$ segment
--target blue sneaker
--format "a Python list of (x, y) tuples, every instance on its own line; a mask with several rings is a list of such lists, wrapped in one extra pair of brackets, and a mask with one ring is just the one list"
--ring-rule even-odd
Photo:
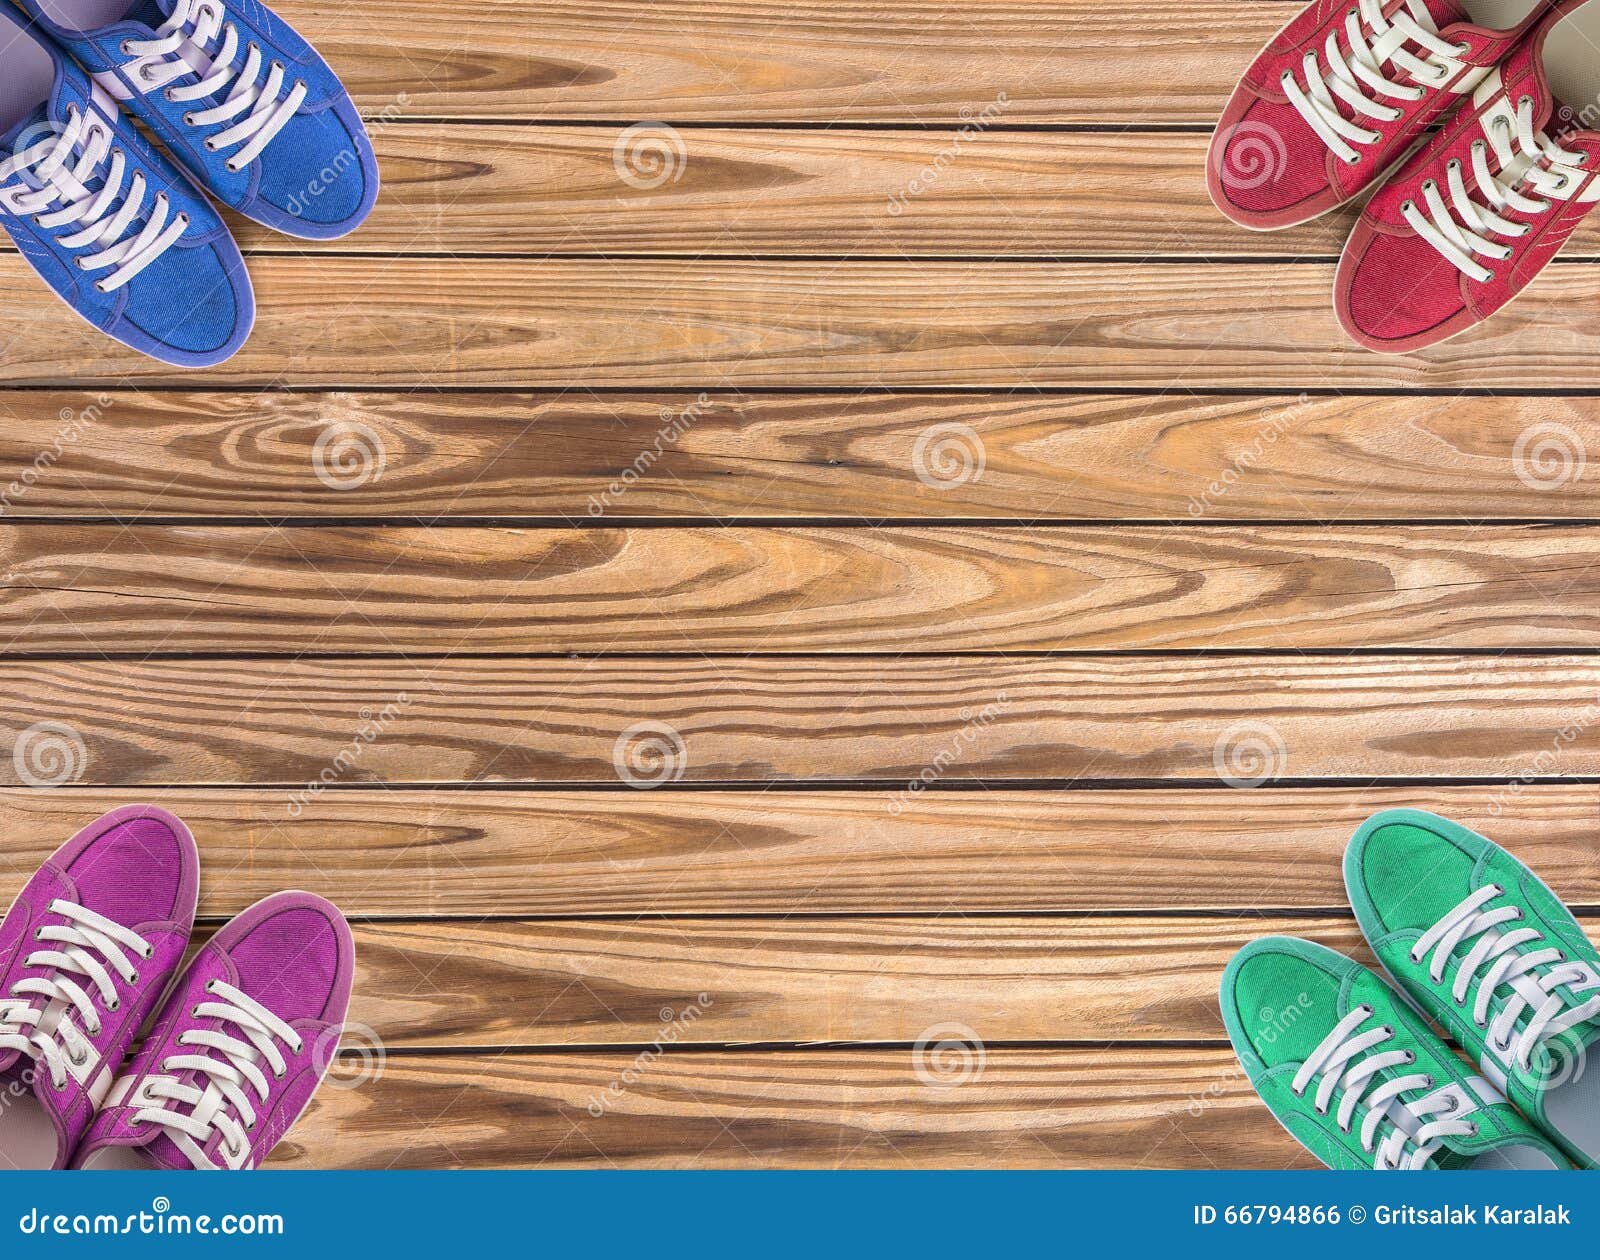
[(59, 296), (98, 330), (149, 356), (183, 367), (208, 367), (230, 358), (245, 342), (254, 319), (254, 298), (242, 257), (226, 225), (204, 196), (123, 117), (114, 103), (77, 68), (0, 9), (0, 222), (23, 256)]
[(164, 0), (13, 0), (48, 36), (72, 54), (115, 99), (147, 125), (183, 168), (225, 205), (277, 231), (307, 239), (333, 239), (350, 233), (367, 217), (378, 195), (379, 175), (369, 137), (347, 91), (319, 55), (268, 7), (250, 0)]

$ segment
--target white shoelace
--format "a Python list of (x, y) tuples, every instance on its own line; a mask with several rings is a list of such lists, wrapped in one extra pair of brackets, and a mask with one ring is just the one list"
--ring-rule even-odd
[[(1533, 226), (1505, 219), (1496, 212), (1507, 208), (1526, 214), (1543, 214), (1554, 205), (1553, 197), (1568, 193), (1575, 178), (1570, 172), (1552, 171), (1540, 162), (1577, 167), (1588, 155), (1566, 150), (1542, 132), (1534, 132), (1532, 121), (1534, 97), (1521, 96), (1513, 119), (1502, 114), (1491, 117), (1490, 138), (1475, 140), (1471, 153), (1473, 184), (1492, 209), (1474, 202), (1464, 179), (1462, 161), (1453, 158), (1447, 166), (1448, 206), (1435, 180), (1429, 179), (1421, 185), (1427, 212), (1413, 201), (1404, 202), (1402, 212), (1410, 226), (1458, 269), (1480, 283), (1493, 278), (1496, 272), (1474, 260), (1473, 253), (1497, 260), (1510, 259), (1514, 249), (1487, 238), (1489, 232), (1512, 237), (1526, 236)], [(1490, 170), (1486, 155), (1492, 146), (1501, 167), (1496, 173)]]
[[(58, 243), (69, 250), (92, 249), (97, 252), (74, 255), (78, 269), (92, 272), (114, 267), (112, 273), (94, 282), (99, 291), (106, 294), (128, 283), (164, 253), (185, 232), (190, 219), (183, 213), (173, 214), (166, 193), (156, 193), (142, 229), (130, 236), (128, 232), (144, 211), (148, 184), (143, 173), (132, 169), (125, 151), (116, 145), (110, 125), (98, 115), (68, 105), (66, 125), (59, 135), (50, 134), (0, 163), (0, 194), (15, 213), (33, 216), (36, 225), (54, 233)], [(110, 158), (98, 192), (88, 185)], [(19, 183), (7, 183), (25, 175)]]
[[(296, 112), (310, 90), (304, 80), (289, 81), (283, 62), (267, 61), (256, 43), (247, 44), (242, 66), (235, 65), (242, 41), (237, 26), (228, 20), (223, 0), (179, 0), (152, 40), (127, 40), (121, 45), (122, 53), (139, 61), (136, 78), (150, 90), (164, 87), (167, 102), (185, 103), (210, 97), (234, 83), (224, 102), (211, 108), (186, 112), (182, 118), (187, 126), (206, 128), (233, 123), (204, 137), (203, 144), (209, 153), (243, 145), (226, 160), (229, 171), (237, 173), (253, 162)], [(199, 79), (189, 86), (170, 86), (191, 73)], [(264, 67), (267, 71), (264, 83), (259, 81)], [(212, 47), (220, 34), (220, 48)]]
[[(85, 1069), (94, 1050), (88, 1038), (99, 1035), (103, 1025), (98, 1006), (115, 1013), (121, 1004), (118, 980), (131, 985), (139, 980), (134, 958), (148, 960), (155, 953), (152, 945), (134, 931), (78, 904), (59, 899), (50, 903), (49, 911), (70, 921), (66, 925), (41, 927), (34, 935), (36, 941), (60, 947), (38, 949), (23, 959), (26, 967), (51, 969), (48, 977), (24, 978), (13, 985), (7, 998), (0, 1000), (0, 1049), (19, 1051), (45, 1066), (56, 1089), (64, 1088), (72, 1068)], [(73, 1011), (86, 1033), (64, 1017)], [(95, 992), (90, 992), (73, 977), (84, 977)]]
[[(1411, 1073), (1377, 1084), (1378, 1075), (1390, 1069), (1410, 1066), (1416, 1062), (1415, 1052), (1404, 1050), (1373, 1051), (1394, 1037), (1394, 1029), (1386, 1025), (1357, 1032), (1374, 1014), (1372, 1007), (1363, 1005), (1342, 1019), (1299, 1068), (1291, 1084), (1295, 1095), (1303, 1096), (1313, 1079), (1319, 1079), (1314, 1106), (1319, 1115), (1327, 1115), (1335, 1092), (1341, 1093), (1336, 1120), (1342, 1132), (1351, 1133), (1356, 1109), (1364, 1102), (1367, 1108), (1360, 1135), (1361, 1147), (1373, 1157), (1376, 1170), (1419, 1169), (1438, 1151), (1444, 1137), (1476, 1135), (1477, 1124), (1461, 1119), (1429, 1119), (1454, 1110), (1458, 1103), (1448, 1096), (1430, 1103), (1424, 1098), (1405, 1103), (1398, 1095), (1415, 1090), (1433, 1091), (1435, 1079), (1426, 1073)], [(1377, 1135), (1386, 1125), (1390, 1128), (1380, 1142)], [(1409, 1125), (1400, 1117), (1408, 1112)]]
[[(1471, 1012), (1475, 1023), (1487, 1032), (1491, 1050), (1512, 1057), (1521, 1070), (1529, 1070), (1534, 1050), (1551, 1038), (1600, 1015), (1600, 994), (1575, 1004), (1555, 990), (1558, 986), (1593, 980), (1588, 966), (1570, 961), (1564, 951), (1548, 945), (1534, 949), (1544, 938), (1540, 931), (1528, 926), (1501, 933), (1500, 926), (1523, 919), (1521, 907), (1507, 906), (1485, 911), (1485, 905), (1504, 895), (1505, 889), (1496, 883), (1476, 890), (1420, 936), (1410, 952), (1413, 961), (1420, 964), (1431, 949), (1429, 974), (1435, 984), (1442, 983), (1449, 960), (1459, 946), (1474, 937), (1478, 938), (1460, 964), (1451, 994), (1457, 1005), (1465, 1008), (1472, 985), (1478, 985)], [(1495, 994), (1504, 985), (1512, 990), (1491, 1028), (1488, 1015)], [(1516, 1024), (1526, 1011), (1529, 1019), (1518, 1036)]]
[[(1328, 35), (1320, 60), (1315, 49), (1305, 52), (1301, 65), (1304, 87), (1292, 71), (1285, 71), (1280, 84), (1294, 107), (1333, 153), (1348, 164), (1356, 164), (1361, 156), (1355, 145), (1371, 145), (1382, 138), (1381, 131), (1360, 125), (1360, 116), (1387, 122), (1398, 120), (1405, 111), (1378, 98), (1416, 102), (1431, 88), (1443, 87), (1460, 68), (1456, 60), (1470, 50), (1470, 45), (1443, 39), (1422, 0), (1406, 0), (1405, 8), (1386, 18), (1381, 0), (1358, 0), (1343, 24), (1350, 52), (1342, 50), (1337, 29)], [(1346, 120), (1333, 97), (1343, 100), (1359, 117)], [(1411, 82), (1400, 82), (1389, 75), (1402, 72)]]
[(195, 1020), (219, 1019), (243, 1036), (195, 1028), (180, 1034), (178, 1045), (197, 1047), (197, 1053), (168, 1056), (159, 1066), (164, 1073), (197, 1072), (207, 1081), (202, 1088), (163, 1076), (148, 1079), (136, 1101), (147, 1104), (134, 1113), (133, 1121), (165, 1128), (182, 1149), (190, 1146), (179, 1135), (204, 1146), (218, 1130), (224, 1135), (224, 1156), (233, 1167), (242, 1163), (249, 1150), (248, 1132), (256, 1127), (255, 1101), (266, 1103), (271, 1090), (263, 1064), (281, 1081), (286, 1070), (286, 1059), (278, 1047), (280, 1041), (298, 1054), (304, 1042), (291, 1026), (242, 991), (215, 979), (206, 986), (206, 993), (220, 1000), (199, 1003), (190, 1013)]

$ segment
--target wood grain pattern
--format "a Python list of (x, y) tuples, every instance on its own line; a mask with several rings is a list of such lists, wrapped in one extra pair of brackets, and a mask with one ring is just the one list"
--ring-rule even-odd
[(354, 12), (331, 0), (296, 0), (284, 14), (325, 54), (369, 115), (391, 119), (417, 116), (684, 120), (834, 123), (842, 121), (960, 123), (1004, 97), (1003, 120), (1121, 125), (1132, 122), (1213, 122), (1240, 71), (1297, 7), (1291, 3), (1209, 0), (1190, 6), (1184, 23), (1175, 27), (1169, 7), (1143, 0), (1108, 10), (1087, 0), (1056, 0), (1048, 5), (979, 0), (956, 11), (928, 0), (835, 4), (775, 4), (733, 0), (667, 0), (645, 9), (616, 0), (588, 0), (531, 6), (511, 0), (437, 4), (399, 0), (380, 10)]
[[(1269, 237), (1240, 230), (1213, 207), (1204, 187), (1208, 136), (1192, 133), (929, 130), (702, 128), (644, 133), (644, 142), (676, 153), (668, 176), (628, 180), (632, 141), (626, 128), (421, 122), (380, 131), (375, 141), (385, 187), (372, 217), (352, 236), (326, 243), (292, 240), (234, 215), (229, 220), (246, 253), (450, 253), (454, 255), (831, 255), (857, 257), (1278, 257), (1336, 259), (1343, 248), (1359, 204)], [(1600, 226), (1588, 219), (1562, 253), (1564, 261), (1600, 253)]]
[(1216, 993), (1226, 962), (1246, 943), (1270, 932), (1315, 940), (1370, 966), (1376, 965), (1353, 921), (1322, 918), (1090, 918), (808, 918), (799, 913), (780, 920), (671, 919), (640, 922), (396, 923), (361, 927), (357, 934), (357, 998), (351, 1014), (391, 1047), (518, 1047), (720, 1043), (915, 1042), (940, 1024), (970, 1027), (985, 1044), (1043, 1041), (1095, 1042), (1226, 1041)]
[[(406, 517), (855, 517), (868, 519), (1247, 519), (1370, 520), (1600, 517), (1600, 459), (1560, 464), (1563, 428), (1585, 452), (1600, 452), (1600, 399), (1572, 397), (1042, 396), (1035, 393), (830, 395), (519, 393), (163, 393), (56, 389), (0, 393), (0, 500), (6, 517)], [(954, 425), (970, 427), (984, 451), (982, 473), (928, 484), (917, 476), (919, 440), (925, 469), (938, 465), (927, 453)], [(358, 457), (347, 475), (318, 477), (318, 441), (325, 472), (364, 443), (383, 452), (382, 470), (364, 477)], [(1542, 440), (1556, 463), (1539, 463)]]
[[(1377, 809), (1405, 806), (1434, 810), (1491, 836), (1516, 852), (1575, 905), (1600, 907), (1600, 871), (1593, 842), (1600, 823), (1600, 784), (1520, 783), (1482, 786), (1256, 788), (1240, 809), (1210, 789), (929, 792), (891, 813), (882, 792), (854, 791), (479, 791), (396, 789), (324, 793), (291, 814), (281, 790), (137, 788), (137, 797), (172, 808), (190, 824), (202, 849), (201, 914), (219, 920), (284, 887), (307, 883), (359, 918), (650, 915), (926, 914), (1073, 911), (1324, 909), (1346, 904), (1339, 859), (1354, 828)], [(129, 800), (129, 789), (65, 787), (50, 791), (0, 789), (0, 898), (8, 898), (61, 841), (91, 818)]]
[(1230, 1050), (1156, 1047), (1021, 1049), (997, 1047), (969, 1059), (950, 1058), (947, 1077), (918, 1071), (913, 1049), (663, 1054), (641, 1064), (636, 1053), (391, 1057), (380, 1078), (356, 1089), (324, 1089), (273, 1158), (288, 1167), (818, 1167), (1311, 1168), (1317, 1165), (1279, 1126), (1249, 1088)]
[(1237, 526), (1147, 529), (885, 528), (488, 529), (215, 527), (197, 526), (0, 526), (0, 644), (42, 652), (296, 652), (313, 642), (323, 652), (544, 654), (570, 651), (825, 652), (1298, 648), (1574, 648), (1600, 646), (1600, 532), (1588, 526), (1446, 526), (1372, 529), (1330, 537), (1321, 528)]
[[(1479, 657), (1305, 657), (1252, 658), (844, 658), (390, 661), (1, 661), (0, 772), (12, 784), (22, 767), (42, 781), (94, 784), (277, 784), (287, 788), (285, 806), (360, 782), (586, 782), (621, 787), (620, 763), (639, 781), (882, 780), (885, 810), (914, 801), (925, 769), (938, 784), (1005, 779), (1117, 780), (1282, 778), (1491, 777), (1513, 779), (1600, 774), (1600, 660), (1593, 656)], [(82, 746), (48, 758), (52, 741), (29, 727), (67, 719)], [(1225, 808), (1237, 815), (1248, 798), (1234, 797)]]
[(235, 359), (202, 373), (181, 372), (119, 347), (65, 311), (15, 257), (0, 258), (0, 283), (16, 296), (0, 310), (3, 381), (12, 384), (124, 384), (409, 387), (422, 379), (434, 385), (720, 389), (734, 387), (1038, 387), (1192, 389), (1524, 388), (1534, 378), (1577, 391), (1600, 387), (1600, 265), (1549, 267), (1514, 306), (1468, 334), (1414, 356), (1376, 356), (1348, 341), (1333, 318), (1328, 264), (1146, 265), (1126, 263), (695, 261), (478, 260), (269, 257), (253, 265), (260, 313), (251, 340)]

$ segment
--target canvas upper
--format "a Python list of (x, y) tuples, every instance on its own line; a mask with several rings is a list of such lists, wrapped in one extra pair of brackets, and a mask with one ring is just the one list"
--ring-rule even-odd
[(354, 949), (349, 926), (335, 906), (306, 892), (283, 892), (259, 901), (220, 930), (196, 955), (171, 992), (142, 1048), (113, 1088), (77, 1154), (74, 1167), (126, 1166), (108, 1161), (132, 1151), (150, 1164), (168, 1169), (248, 1169), (258, 1167), (307, 1106), (334, 1059), (351, 995)]
[(1583, 4), (1583, 0), (1564, 0), (1531, 29), (1510, 55), (1477, 86), (1470, 103), (1452, 116), (1440, 133), (1401, 168), (1369, 202), (1344, 249), (1335, 283), (1335, 310), (1350, 337), (1369, 348), (1393, 354), (1427, 347), (1472, 327), (1513, 300), (1553, 257), (1600, 197), (1600, 134), (1579, 124), (1592, 120), (1594, 102), (1563, 103), (1553, 99), (1546, 75), (1545, 54), (1551, 32)]
[(134, 0), (120, 19), (92, 29), (72, 29), (50, 19), (38, 0), (12, 0), (91, 72), (98, 83), (147, 125), (179, 163), (220, 201), (275, 230), (308, 239), (332, 239), (351, 233), (369, 214), (380, 187), (377, 165), (366, 130), (345, 88), (317, 52), (271, 9), (253, 0)]
[(198, 885), (198, 851), (186, 826), (169, 812), (152, 806), (134, 805), (115, 810), (83, 828), (47, 860), (18, 895), (0, 926), (0, 1075), (10, 1096), (0, 1108), (0, 1166), (65, 1168), (136, 1036), (181, 961), (193, 925)]
[(1346, 957), (1315, 943), (1284, 937), (1264, 937), (1247, 944), (1228, 964), (1221, 984), (1221, 1008), (1228, 1034), (1248, 1078), (1283, 1127), (1322, 1162), (1335, 1169), (1566, 1168), (1562, 1154), (1528, 1124), (1490, 1083), (1475, 1075), (1383, 979)]
[(1457, 0), (1314, 0), (1267, 44), (1242, 77), (1219, 119), (1208, 157), (1208, 186), (1213, 203), (1234, 222), (1253, 229), (1281, 228), (1315, 218), (1365, 190), (1401, 159), (1430, 126), (1462, 100), (1551, 0), (1526, 0), (1527, 15), (1506, 30), (1475, 25)]
[(54, 63), (47, 98), (0, 132), (0, 223), (31, 267), (73, 310), (101, 331), (144, 354), (183, 367), (207, 367), (229, 358), (244, 344), (254, 319), (254, 297), (241, 255), (227, 227), (201, 192), (140, 135), (106, 95), (81, 70), (19, 28), (13, 18), (0, 9), (0, 79), (45, 55)]
[(1471, 830), (1422, 810), (1392, 810), (1373, 817), (1357, 831), (1345, 854), (1345, 878), (1354, 912), (1377, 957), (1411, 997), (1441, 1025), (1524, 1114), (1581, 1165), (1593, 1168), (1600, 1154), (1600, 1070), (1586, 1071), (1589, 1052), (1600, 1039), (1600, 956), (1560, 899), (1512, 855)]

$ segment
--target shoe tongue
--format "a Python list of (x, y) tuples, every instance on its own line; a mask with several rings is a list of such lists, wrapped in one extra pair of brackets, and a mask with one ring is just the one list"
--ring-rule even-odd
[(1463, 22), (1470, 23), (1471, 18), (1462, 6), (1455, 0), (1424, 0), (1425, 6), (1440, 32), (1452, 25)]

